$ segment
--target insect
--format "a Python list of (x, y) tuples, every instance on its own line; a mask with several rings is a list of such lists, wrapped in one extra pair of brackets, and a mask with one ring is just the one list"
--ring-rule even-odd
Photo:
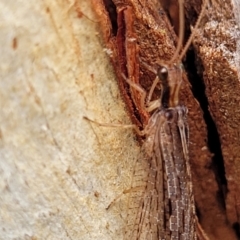
[[(146, 136), (144, 147), (146, 155), (149, 160), (147, 182), (138, 208), (138, 212), (131, 228), (126, 235), (126, 239), (143, 240), (181, 240), (208, 239), (198, 225), (197, 215), (195, 209), (188, 150), (188, 140), (187, 107), (179, 105), (179, 93), (182, 80), (182, 75), (183, 71), (182, 67), (181, 60), (193, 37), (193, 33), (191, 36), (180, 56), (178, 57), (182, 45), (184, 29), (183, 1), (179, 0), (180, 26), (178, 46), (174, 55), (170, 61), (163, 63), (157, 63), (156, 70), (152, 70), (157, 76), (156, 80), (153, 84), (147, 99), (148, 111), (156, 109), (150, 118), (148, 124), (140, 134)], [(158, 80), (161, 85), (161, 95), (158, 102), (150, 103), (152, 93)], [(130, 86), (141, 92), (145, 98), (145, 91), (138, 85), (132, 82), (123, 76)], [(208, 1), (204, 1), (202, 11), (196, 24), (198, 25)]]

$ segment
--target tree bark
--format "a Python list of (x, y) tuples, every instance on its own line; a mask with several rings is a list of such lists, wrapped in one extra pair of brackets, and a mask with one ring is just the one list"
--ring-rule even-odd
[(107, 206), (125, 189), (130, 187), (131, 167), (136, 158), (139, 148), (132, 131), (119, 128), (104, 128), (83, 119), (84, 115), (101, 122), (108, 123), (112, 122), (129, 123), (129, 119), (125, 111), (108, 57), (104, 51), (98, 29), (98, 24), (89, 0), (81, 0), (80, 2), (58, 1), (28, 1), (27, 5), (19, 2), (1, 1), (0, 6), (2, 10), (0, 14), (1, 27), (0, 32), (1, 45), (0, 116), (0, 187), (0, 239), (122, 239), (124, 222), (124, 196), (117, 202), (121, 205), (115, 205), (107, 211)]
[[(208, 211), (205, 211), (205, 228), (217, 239), (240, 239), (239, 218), (239, 197), (240, 190), (239, 186), (240, 158), (240, 130), (239, 126), (240, 118), (240, 113), (239, 109), (240, 103), (239, 90), (240, 92), (239, 73), (239, 25), (240, 27), (239, 14), (240, 6), (238, 1), (228, 1), (212, 1), (211, 7), (207, 9), (205, 20), (198, 32), (194, 42), (195, 50), (197, 54), (198, 71), (202, 73), (206, 99), (203, 104), (206, 122), (208, 126), (208, 143), (212, 152), (214, 153), (210, 168), (215, 175), (215, 181), (218, 185), (218, 189), (212, 201), (204, 203)], [(235, 237), (229, 233), (231, 228), (235, 232)], [(213, 185), (209, 181), (209, 187)], [(218, 207), (219, 213), (215, 212)]]
[[(47, 0), (43, 2), (30, 1), (26, 4), (4, 1), (0, 3), (1, 41), (0, 119), (0, 197), (0, 239), (123, 239), (128, 209), (128, 196), (122, 192), (130, 188), (134, 165), (139, 156), (140, 148), (132, 131), (119, 128), (101, 127), (82, 118), (86, 116), (99, 122), (129, 124), (130, 122), (106, 51), (99, 28), (98, 18), (94, 14), (89, 0), (82, 0), (78, 3), (62, 1), (57, 4)], [(190, 140), (190, 152), (195, 198), (201, 224), (211, 239), (239, 239), (240, 234), (239, 205), (240, 148), (239, 73), (239, 16), (240, 6), (238, 0), (212, 1), (194, 39), (195, 70), (187, 69), (191, 85), (185, 82), (183, 88), (183, 103), (189, 108)], [(113, 202), (111, 209), (105, 209)], [(190, 24), (192, 16), (187, 16)], [(194, 11), (199, 12), (200, 8), (196, 7)]]

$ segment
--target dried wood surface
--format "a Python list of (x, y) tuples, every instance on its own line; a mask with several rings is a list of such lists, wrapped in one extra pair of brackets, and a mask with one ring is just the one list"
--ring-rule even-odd
[(103, 122), (115, 122), (130, 123), (124, 108), (108, 57), (104, 51), (99, 32), (99, 27), (94, 14), (89, 0), (79, 2), (60, 1), (28, 1), (28, 5), (18, 2), (4, 1), (0, 3), (1, 10), (0, 17), (1, 26), (0, 31), (1, 46), (0, 63), (1, 68), (0, 91), (0, 225), (0, 238), (5, 240), (12, 239), (111, 239), (122, 238), (124, 203), (125, 198), (120, 198), (120, 207), (114, 207), (107, 212), (106, 208), (114, 198), (130, 186), (131, 168), (139, 149), (131, 130), (101, 128), (82, 119), (84, 115)]
[[(240, 145), (240, 129), (239, 125), (240, 119), (240, 100), (239, 93), (240, 89), (239, 74), (239, 47), (240, 33), (239, 29), (240, 25), (239, 18), (239, 14), (240, 6), (238, 1), (212, 1), (213, 6), (207, 13), (204, 23), (196, 36), (194, 45), (197, 52), (198, 71), (203, 74), (203, 84), (205, 88), (206, 99), (205, 106), (208, 113), (213, 122), (206, 120), (209, 123), (208, 128), (208, 140), (211, 144), (211, 148), (214, 154), (210, 167), (215, 176), (215, 181), (218, 187), (218, 191), (212, 191), (212, 199), (208, 201), (203, 201), (202, 206), (205, 205), (205, 223), (206, 229), (219, 239), (239, 239), (239, 196), (240, 190), (239, 185), (240, 153), (239, 155)], [(205, 180), (208, 186), (211, 190), (212, 185), (211, 181)], [(231, 235), (230, 229), (234, 229), (236, 236)], [(216, 127), (216, 132), (211, 131)]]
[[(99, 21), (92, 11), (93, 7), (88, 0), (81, 0), (80, 3), (61, 2), (55, 5), (52, 1), (37, 2), (28, 1), (28, 5), (15, 2), (0, 2), (1, 40), (0, 121), (0, 192), (0, 239), (122, 239), (127, 207), (124, 196), (110, 210), (106, 211), (108, 204), (124, 190), (129, 188), (132, 168), (139, 151), (138, 143), (134, 140), (135, 135), (129, 130), (102, 128), (85, 121), (81, 118), (86, 115), (101, 122), (130, 123), (128, 119), (108, 57), (105, 53), (98, 22), (93, 22), (87, 18)], [(197, 71), (203, 75), (207, 103), (203, 106), (196, 101), (192, 93), (190, 84), (186, 81), (183, 86), (182, 102), (189, 108), (190, 140), (190, 153), (195, 196), (201, 224), (211, 239), (238, 239), (235, 232), (239, 233), (239, 201), (240, 155), (239, 70), (239, 18), (240, 6), (237, 0), (222, 2), (213, 1), (214, 7), (206, 16), (197, 33), (194, 44), (197, 60)], [(220, 141), (220, 148), (214, 148), (215, 138), (211, 140), (212, 147), (207, 148), (212, 126), (206, 118), (206, 114), (213, 119)], [(200, 11), (198, 6), (194, 11)]]

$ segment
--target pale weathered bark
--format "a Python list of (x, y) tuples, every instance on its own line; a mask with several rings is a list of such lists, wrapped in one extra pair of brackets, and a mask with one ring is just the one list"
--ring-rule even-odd
[(25, 3), (18, 1), (1, 1), (0, 6), (1, 10), (0, 17), (1, 26), (0, 31), (1, 46), (0, 57), (1, 74), (0, 87), (0, 194), (0, 239), (118, 239), (122, 239), (124, 220), (124, 197), (120, 198), (119, 203), (107, 211), (106, 208), (122, 191), (130, 187), (131, 167), (139, 149), (131, 130), (124, 130), (120, 128), (102, 128), (83, 119), (84, 115), (105, 123), (112, 122), (129, 123), (109, 61), (102, 45), (98, 30), (98, 24), (90, 19), (96, 20), (89, 1), (47, 1), (29, 1)]

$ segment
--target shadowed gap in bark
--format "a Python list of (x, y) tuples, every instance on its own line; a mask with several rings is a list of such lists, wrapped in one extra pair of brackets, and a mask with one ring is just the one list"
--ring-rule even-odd
[(195, 65), (195, 58), (193, 50), (189, 50), (187, 54), (186, 63), (186, 67), (188, 74), (189, 80), (191, 84), (193, 94), (199, 103), (203, 112), (203, 116), (208, 130), (208, 136), (207, 143), (210, 150), (213, 154), (211, 167), (215, 175), (219, 188), (219, 190), (217, 198), (224, 209), (225, 209), (224, 189), (227, 185), (227, 181), (225, 175), (225, 171), (223, 158), (222, 153), (220, 140), (216, 125), (209, 111), (208, 106), (209, 106), (207, 97), (205, 93), (205, 87), (204, 83), (199, 75), (198, 75), (196, 66)]

